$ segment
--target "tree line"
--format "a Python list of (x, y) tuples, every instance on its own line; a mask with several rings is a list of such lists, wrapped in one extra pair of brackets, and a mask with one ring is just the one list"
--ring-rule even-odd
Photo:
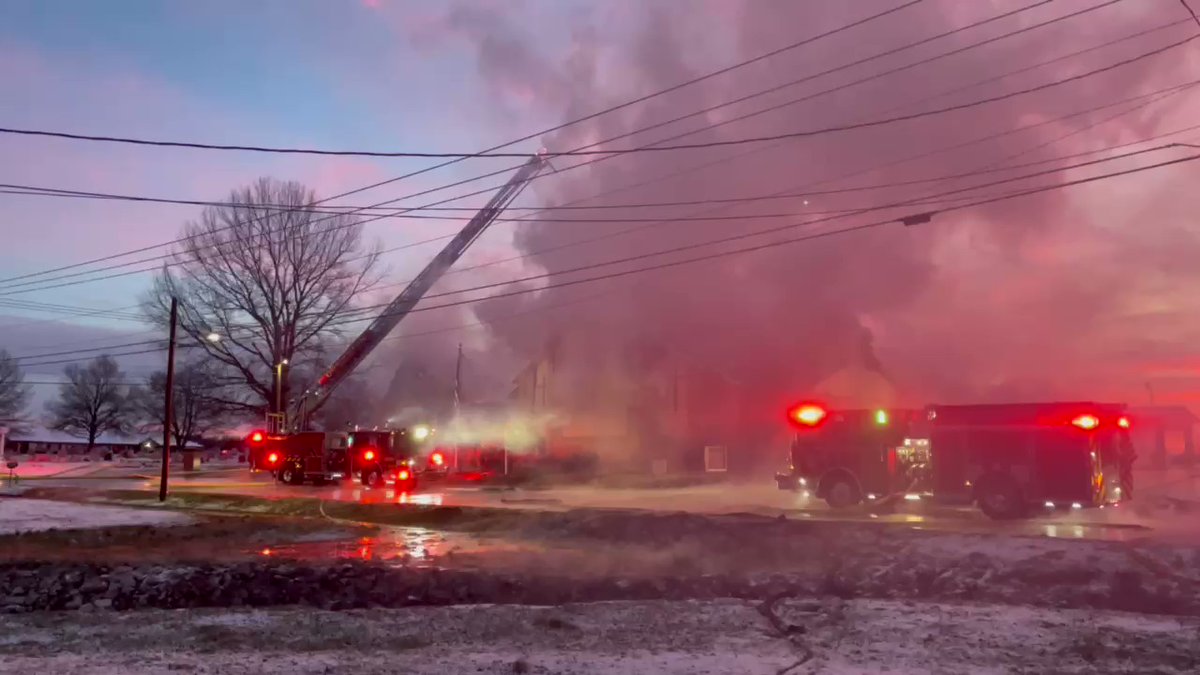
[[(55, 398), (46, 403), (46, 426), (86, 440), (89, 451), (105, 433), (132, 434), (161, 434), (167, 423), (164, 402), (166, 387), (166, 371), (156, 371), (139, 384), (131, 384), (114, 359), (105, 354), (82, 364), (69, 364), (63, 370), (63, 379)], [(173, 444), (180, 447), (191, 441), (197, 441), (229, 420), (229, 411), (213, 395), (212, 374), (202, 361), (188, 361), (176, 370), (174, 388), (175, 395), (173, 417), (170, 423)], [(18, 364), (4, 351), (0, 349), (0, 420), (18, 431), (29, 424), (25, 416), (31, 393)]]

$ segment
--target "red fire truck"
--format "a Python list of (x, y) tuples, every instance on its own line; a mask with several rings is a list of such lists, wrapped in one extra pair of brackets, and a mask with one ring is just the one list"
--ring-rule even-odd
[(789, 454), (789, 471), (775, 475), (779, 489), (807, 490), (836, 509), (901, 494), (911, 499), (929, 498), (948, 504), (975, 504), (990, 517), (1000, 519), (1024, 517), (1045, 509), (1097, 507), (1132, 497), (1132, 464), (1136, 455), (1129, 437), (1130, 420), (1123, 405), (1086, 402), (1020, 404), (933, 406), (920, 410), (832, 410), (816, 403), (801, 403), (788, 410), (788, 418), (795, 431)]

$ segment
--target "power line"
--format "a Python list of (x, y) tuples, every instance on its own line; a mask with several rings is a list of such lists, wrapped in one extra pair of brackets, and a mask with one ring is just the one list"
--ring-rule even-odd
[[(1200, 80), (1194, 81), (1083, 110), (977, 138), (964, 142), (913, 155), (880, 165), (864, 168), (835, 178), (819, 181), (809, 185), (818, 185), (842, 179), (977, 144), (1030, 129), (1093, 113), (1100, 110), (1144, 99), (1135, 109), (1200, 84)], [(1194, 125), (1177, 130), (1127, 143), (1026, 164), (1006, 166), (903, 182), (913, 184), (956, 180), (974, 175), (1012, 170), (1026, 166), (1059, 161), (1122, 148), (1199, 129), (1200, 125)], [(653, 220), (641, 225), (549, 247), (506, 258), (450, 270), (446, 274), (455, 274), (490, 266), (525, 259), (533, 256), (639, 232), (663, 224), (662, 220)], [(815, 196), (823, 194), (837, 194), (843, 190), (815, 191), (798, 186), (799, 192), (782, 191), (779, 195)], [(373, 290), (406, 284), (410, 279), (392, 284), (385, 284)], [(844, 190), (864, 190), (878, 186), (860, 186)], [(1104, 119), (1101, 123), (1131, 111), (1127, 110)], [(1052, 142), (1061, 141), (1064, 136)]]
[[(911, 0), (898, 6), (805, 38), (790, 44), (671, 86), (541, 130), (483, 150), (480, 154), (494, 151), (564, 129), (569, 127), (670, 93), (753, 64), (863, 25), (920, 3), (924, 0)], [(182, 237), (170, 241), (72, 264), (58, 268), (1, 279), (0, 283), (48, 274), (93, 264), (169, 246), (186, 241), (188, 237)], [(457, 158), (313, 202), (316, 205), (387, 185), (461, 162), (467, 158)], [(399, 200), (389, 200), (369, 207), (374, 208), (392, 203)]]
[[(717, 122), (705, 124), (698, 128), (661, 139), (646, 146), (668, 142), (768, 113), (922, 65), (1072, 18), (1112, 5), (1123, 0), (1109, 0), (1100, 4), (1037, 23), (952, 50), (801, 97)], [(885, 51), (796, 79), (731, 100), (584, 145), (574, 149), (582, 150), (629, 137), (713, 111), (888, 56), (1036, 8), (1047, 3), (1043, 1), (1028, 5)], [(512, 166), (403, 196), (384, 203), (393, 203), (448, 189), (505, 173), (518, 167)], [(419, 208), (428, 208), (491, 192), (500, 188), (495, 186), (447, 198)], [(611, 159), (618, 156), (600, 156), (542, 176), (553, 176)], [(613, 192), (608, 191), (587, 199), (593, 199)], [(727, 157), (714, 163), (725, 162)]]
[[(960, 31), (979, 26), (1039, 6), (1044, 2), (1027, 6), (887, 51), (735, 99), (584, 146), (589, 147), (624, 138), (688, 118), (704, 114), (847, 68), (915, 47)], [(275, 204), (255, 204), (251, 206), (239, 203), (207, 200), (150, 197), (11, 184), (0, 184), (0, 193), (8, 194), (106, 199), (188, 205), (233, 207), (237, 208), (295, 210), (295, 206)], [(1111, 0), (1103, 4), (1091, 7), (966, 46), (843, 85), (836, 90), (875, 79), (952, 55), (1108, 6), (1123, 0)], [(670, 206), (706, 203), (719, 200), (702, 200), (636, 204), (610, 204), (589, 206), (575, 205), (562, 205), (535, 207), (510, 207), (506, 210), (533, 210), (539, 212), (570, 209), (575, 210)], [(1031, 69), (1182, 23), (1187, 20), (1178, 20), (1031, 66), (999, 76), (1003, 77)], [(420, 211), (475, 211), (472, 207), (427, 206), (392, 209), (381, 215), (394, 216)], [(308, 209), (314, 212), (341, 215), (347, 210), (362, 214), (371, 211), (376, 207), (343, 205), (328, 205), (324, 210)], [(786, 106), (810, 98), (806, 97), (781, 104)], [(977, 83), (951, 91), (958, 91), (976, 86)], [(414, 195), (408, 195), (397, 200), (408, 199)], [(817, 96), (832, 92), (817, 92)], [(993, 77), (979, 83), (998, 79)], [(752, 116), (765, 111), (755, 111)]]
[[(1200, 159), (1200, 154), (1155, 164), (1071, 181), (1062, 182), (982, 199), (966, 204), (938, 209), (904, 217), (894, 217), (839, 229), (821, 232), (742, 248), (723, 251), (696, 257), (575, 280), (566, 281), (537, 288), (527, 288), (484, 297), (415, 308), (412, 312), (429, 311), (564, 287), (621, 277), (644, 272), (675, 267), (687, 264), (782, 246), (788, 244), (878, 227), (907, 221), (917, 217), (926, 218), (1008, 200), (1170, 166)], [(698, 244), (659, 252), (599, 263), (562, 272), (539, 276), (543, 278), (560, 274), (622, 263), (653, 255), (664, 255), (696, 247)], [(896, 206), (865, 208), (863, 213), (880, 208), (897, 208)], [(790, 225), (794, 228), (818, 221)], [(724, 240), (706, 242), (700, 245), (710, 245)], [(769, 233), (764, 231), (751, 236)], [(465, 289), (461, 293), (477, 289)], [(512, 280), (516, 283), (524, 280)]]
[[(75, 285), (79, 283), (84, 283), (145, 272), (155, 268), (146, 268), (148, 269), (135, 270), (128, 272), (112, 274), (100, 277), (36, 288), (12, 291), (5, 293), (0, 293), (0, 295), (10, 295), (14, 293), (26, 292), (32, 290), (44, 290), (61, 287)], [(1119, 64), (1114, 64), (1097, 70), (1091, 71), (1091, 75), (1097, 72), (1102, 72), (1127, 63), (1170, 48), (1181, 43), (1174, 43), (1158, 50), (1140, 55)], [(453, 235), (446, 235), (402, 246), (396, 248), (408, 248), (432, 241), (448, 238)], [(1165, 91), (1187, 87), (1197, 83), (1193, 82), (1165, 89), (1158, 92), (1153, 92), (1151, 95)], [(90, 274), (101, 270), (94, 270), (70, 276), (78, 276), (82, 274)], [(1144, 95), (1140, 97), (1135, 97), (1126, 100), (1133, 100), (1139, 98), (1143, 98), (1150, 95)], [(55, 279), (42, 280), (38, 283), (49, 281), (54, 281)], [(1086, 74), (1075, 76), (1075, 79), (1088, 75)], [(124, 266), (132, 263), (126, 263)]]
[(1186, 0), (1180, 0), (1181, 3), (1198, 27), (1200, 27), (1200, 19), (1192, 8)]
[(755, 217), (753, 216), (745, 216), (748, 217)]
[[(1182, 41), (1172, 44), (1154, 51), (1148, 52), (1124, 61), (1091, 71), (1060, 80), (1029, 88), (1009, 93), (996, 97), (954, 106), (950, 106), (939, 110), (931, 111), (925, 111), (911, 115), (894, 117), (893, 120), (910, 119), (930, 114), (934, 114), (951, 110), (960, 109), (989, 102), (993, 102), (1017, 96), (1042, 90), (1095, 75), (1157, 54), (1192, 40), (1195, 36)], [(147, 268), (126, 273), (122, 273), (107, 275), (90, 279), (85, 279), (80, 282), (72, 282), (47, 286), (37, 286), (43, 283), (93, 274), (100, 271), (104, 271), (104, 268), (97, 270), (90, 270), (63, 276), (11, 285), (8, 287), (19, 290), (9, 290), (1, 295), (9, 295), (40, 290), (44, 290), (66, 286), (75, 285), (75, 283), (86, 283), (150, 271), (156, 268)], [(1067, 15), (1050, 20), (1033, 26), (1029, 26), (1000, 37), (1006, 37), (1030, 30), (1045, 25), (1081, 14), (1087, 11), (1092, 11), (1099, 8), (1108, 6), (1123, 0), (1108, 0), (1108, 2)], [(144, 262), (150, 262), (167, 259), (173, 256), (168, 254), (139, 260), (126, 262), (119, 265), (111, 266), (110, 269), (130, 266)], [(846, 129), (857, 128), (874, 125), (876, 122), (869, 122), (856, 125), (845, 126)], [(1008, 14), (1011, 14), (1029, 9), (1030, 8), (1042, 4), (1042, 2), (1012, 11)], [(453, 201), (472, 195), (464, 195), (435, 203), (434, 205), (445, 203), (447, 201)], [(710, 125), (710, 128), (731, 122), (736, 121), (737, 117), (732, 120), (726, 120), (722, 122)], [(967, 26), (934, 37), (941, 37), (956, 32), (972, 26)], [(788, 139), (796, 137), (795, 135), (778, 136), (779, 140)], [(865, 80), (860, 81), (843, 86), (833, 90), (827, 90), (825, 93), (856, 84)], [(940, 58), (945, 55), (940, 55), (917, 63), (925, 63), (936, 58)], [(950, 53), (958, 53), (970, 47), (970, 46), (956, 50)], [(570, 169), (577, 168), (585, 164), (578, 164), (568, 168)], [(984, 23), (995, 19), (997, 17), (994, 17), (978, 23)], [(991, 42), (1000, 38), (993, 38), (980, 44)], [(384, 216), (380, 216), (375, 218), (367, 219), (366, 223)], [(410, 195), (393, 201), (397, 201), (414, 196)], [(697, 131), (692, 131), (681, 135), (689, 135)], [(33, 288), (21, 288), (26, 286), (36, 286)], [(920, 42), (926, 42), (933, 38), (929, 38)], [(915, 64), (910, 64), (904, 67), (910, 67)], [(905, 49), (913, 45), (907, 45)], [(803, 134), (809, 135), (808, 131)], [(769, 137), (762, 137), (765, 139)]]
[[(966, 109), (1038, 91), (1120, 67), (1193, 41), (1192, 37), (1128, 60), (1097, 70), (1067, 79), (997, 96), (912, 114), (845, 125), (837, 125), (770, 135), (670, 145), (647, 145), (642, 147), (591, 150), (545, 151), (541, 154), (553, 157), (612, 155), (711, 148), (806, 137), (873, 127)], [(447, 158), (514, 157), (527, 157), (529, 153), (416, 152), (334, 151), (327, 150), (203, 144), (189, 142), (155, 141), (140, 139), (103, 136), (91, 136), (58, 132), (27, 130), (0, 127), (0, 133), (56, 137), (69, 139), (160, 146), (182, 147), (217, 150), (237, 150), (259, 152), (351, 156)], [(1105, 7), (1124, 0), (1110, 0), (1103, 4), (1083, 10), (1077, 14)]]
[[(1045, 61), (995, 76), (960, 87), (950, 89), (928, 98), (927, 100), (936, 98), (967, 89), (973, 88), (982, 84), (1000, 79), (1024, 72), (1082, 54), (1104, 48), (1113, 44), (1126, 41), (1151, 33), (1178, 25), (1182, 23), (1187, 23), (1186, 19), (1167, 23), (1137, 32), (1084, 49), (1067, 54)], [(862, 188), (848, 188), (841, 190), (819, 191), (804, 193), (779, 194), (762, 197), (764, 199), (789, 198), (794, 195), (797, 196), (806, 196), (820, 194), (833, 194), (847, 191), (851, 191), (861, 189), (875, 189), (874, 185)], [(543, 207), (534, 209), (534, 213), (541, 213), (556, 209), (573, 208), (579, 209), (602, 208), (621, 207), (625, 205), (605, 205), (583, 206), (575, 204), (567, 204), (569, 205), (551, 206)], [(716, 203), (724, 201), (740, 201), (757, 198), (737, 198), (732, 200), (699, 200), (662, 203), (654, 206), (681, 205), (707, 203), (711, 202)], [(1017, 33), (1036, 28), (1045, 24), (1037, 24), (1039, 25), (1030, 26), (1023, 29), (992, 38), (985, 43), (1012, 36)], [(160, 200), (163, 201), (171, 201), (180, 203), (201, 204), (227, 205), (229, 203), (209, 202), (202, 202), (198, 200)], [(399, 216), (399, 214), (414, 211), (427, 209), (429, 210), (438, 209), (437, 205), (430, 207), (415, 207), (399, 211), (395, 211), (393, 215)], [(963, 51), (964, 49), (976, 47), (984, 43), (976, 43), (966, 47), (932, 57), (934, 59), (943, 57), (955, 53)], [(1057, 21), (1077, 15), (1080, 13), (1093, 10), (1103, 6), (1103, 5), (1085, 9), (1075, 13), (1054, 19), (1051, 21)], [(928, 62), (931, 58), (926, 60), (904, 66), (901, 69)], [(880, 75), (894, 72), (900, 69), (892, 69), (894, 70), (872, 76), (865, 79), (872, 79)], [(126, 276), (123, 274), (119, 274), (98, 278), (96, 280), (105, 279), (120, 276)], [(347, 207), (359, 211), (364, 211), (371, 207)], [(102, 195), (108, 197), (117, 197), (114, 195), (103, 195), (103, 193), (80, 193), (84, 194)], [(873, 56), (853, 63), (861, 63), (872, 58), (878, 57), (879, 54)], [(147, 200), (151, 198), (137, 197), (129, 197), (130, 199), (139, 200)], [(82, 274), (73, 276), (79, 276), (94, 273), (102, 270), (94, 270)], [(429, 240), (425, 240), (426, 242), (441, 239), (447, 238), (452, 235), (436, 238)], [(592, 199), (600, 195), (575, 201), (586, 201)], [(849, 83), (849, 85), (860, 83), (867, 80), (859, 80), (856, 82)], [(632, 133), (637, 133), (651, 127), (645, 127)], [(992, 17), (992, 18), (978, 23), (983, 23), (999, 17)], [(444, 208), (454, 208), (459, 209), (467, 207), (441, 207)], [(903, 48), (908, 48), (914, 46), (912, 43)], [(797, 101), (791, 101), (784, 104), (787, 105)], [(947, 35), (944, 33), (934, 38)], [(612, 137), (615, 139), (623, 137), (623, 136)], [(140, 273), (145, 270), (140, 270), (135, 273)], [(798, 80), (793, 80), (792, 83), (798, 82)], [(902, 104), (896, 107), (903, 107), (904, 104)], [(17, 187), (28, 187), (26, 186), (14, 186)], [(458, 198), (464, 197), (469, 195), (464, 195)], [(969, 25), (962, 28), (969, 28)], [(455, 201), (453, 199), (445, 201)], [(605, 139), (609, 141), (614, 139)], [(734, 159), (736, 156), (728, 159)], [(48, 191), (53, 188), (47, 188)], [(390, 249), (390, 251), (399, 249)], [(137, 263), (142, 261), (133, 261)], [(831, 71), (823, 71), (827, 73)], [(705, 110), (711, 110), (711, 108)], [(676, 118), (677, 120), (682, 118)], [(601, 143), (606, 141), (600, 141)]]
[[(114, 136), (80, 134), (64, 132), (0, 127), (0, 133), (6, 134), (145, 146), (282, 154), (298, 154), (328, 156), (435, 158), (448, 158), (461, 159), (487, 157), (528, 157), (529, 153), (497, 153), (494, 149), (476, 152), (436, 152), (344, 150), (330, 150), (249, 145), (217, 144), (183, 141), (166, 141)], [(900, 5), (815, 36), (808, 38), (739, 63), (623, 104), (609, 108), (574, 121), (507, 143), (503, 147), (534, 138), (620, 109), (747, 66), (889, 15), (921, 3), (924, 0), (911, 0)], [(557, 157), (567, 153), (549, 153)], [(1043, 0), (1042, 5), (1051, 0)]]
[[(1053, 0), (1041, 0), (1032, 4), (964, 26), (909, 44), (899, 48), (891, 49), (857, 61), (837, 67), (793, 81), (789, 85), (794, 84), (818, 77), (822, 75), (838, 71), (850, 66), (856, 65), (888, 55), (950, 35), (981, 25), (1025, 11), (1046, 4)], [(458, 181), (434, 188), (411, 194), (398, 198), (379, 203), (367, 208), (375, 208), (407, 199), (471, 182), (484, 178), (494, 176), (509, 171), (511, 167), (488, 173), (468, 179)], [(1113, 4), (1123, 0), (1110, 0), (1100, 5), (1067, 15), (1063, 17), (1059, 17), (1035, 26), (1025, 28), (1002, 37), (1006, 37), (1067, 18), (1073, 17), (1083, 13), (1089, 11)], [(633, 132), (588, 145), (578, 149), (583, 149), (596, 146), (600, 143), (612, 141), (669, 123), (692, 116), (692, 113), (679, 118), (647, 127), (641, 129)], [(0, 283), (6, 282), (21, 278), (26, 278), (32, 276), (39, 276), (63, 270), (86, 265), (97, 261), (88, 261), (90, 262), (78, 263), (62, 268), (34, 274), (26, 275), (20, 277), (5, 279), (0, 279)], [(183, 241), (187, 238), (180, 238), (164, 244), (147, 247), (134, 251), (108, 256), (107, 259), (111, 259), (141, 252)], [(168, 254), (140, 260), (128, 262), (114, 267), (125, 267), (143, 262), (147, 262), (166, 259), (172, 256)], [(498, 188), (490, 188), (488, 189), (475, 192), (439, 202), (429, 206), (434, 206), (445, 203), (449, 201), (455, 201), (475, 195), (493, 191)], [(819, 39), (831, 35), (844, 29), (844, 28), (826, 32), (812, 38), (812, 40)], [(703, 130), (703, 128), (662, 140), (671, 140), (696, 133)], [(927, 59), (905, 67), (912, 67), (916, 65), (920, 65), (935, 59)], [(98, 280), (112, 278), (116, 276), (127, 276), (124, 274), (110, 275), (96, 279)], [(729, 105), (744, 100), (749, 97), (744, 97), (721, 105)], [(333, 197), (321, 201), (327, 201), (345, 196), (351, 193), (344, 193), (341, 195)], [(726, 120), (726, 121), (708, 126), (713, 127), (728, 123), (736, 120)], [(588, 162), (567, 168), (572, 169), (588, 164)], [(104, 270), (103, 268), (99, 270), (94, 270), (81, 274), (89, 274)], [(693, 83), (706, 78), (702, 77), (688, 82)], [(707, 112), (722, 106), (716, 106), (704, 110)], [(760, 92), (754, 95), (760, 95), (775, 90), (772, 89), (765, 92)], [(386, 181), (370, 187), (375, 187), (391, 181)], [(362, 222), (370, 222), (379, 218), (372, 218)], [(957, 53), (964, 50), (960, 49), (950, 53)], [(597, 160), (592, 161), (600, 161), (608, 157), (602, 157)], [(324, 219), (318, 219), (312, 223), (319, 222)], [(851, 86), (858, 82), (840, 87)], [(449, 164), (460, 160), (454, 160), (447, 163)], [(992, 42), (996, 38), (984, 42)], [(743, 62), (742, 66), (749, 63), (750, 62)], [(560, 128), (567, 125), (560, 125)], [(740, 65), (731, 67), (740, 67)]]
[[(598, 281), (755, 251), (813, 239), (878, 227), (883, 225), (908, 221), (911, 217), (894, 217), (858, 225), (704, 255), (679, 261), (674, 261), (582, 279), (561, 282), (537, 288), (529, 288), (478, 298), (416, 308), (412, 312), (429, 311), (585, 283)], [(966, 204), (936, 209), (918, 215), (925, 219), (938, 215), (1003, 201), (1175, 165), (1200, 159), (1200, 153), (1155, 164), (1080, 179), (1041, 186), (1006, 194), (984, 198)], [(650, 257), (670, 254), (704, 246), (708, 246), (814, 224), (823, 221), (808, 221), (801, 223), (653, 252), (510, 281), (500, 284), (491, 284), (454, 292), (454, 294), (485, 289), (634, 261)], [(863, 208), (859, 213), (903, 207), (908, 202), (897, 202), (892, 204)], [(66, 359), (24, 365), (31, 367), (73, 362), (84, 359)], [(159, 352), (163, 349), (149, 349), (110, 355), (125, 356)], [(340, 323), (352, 323), (371, 319), (352, 319)], [(980, 189), (983, 185), (967, 187), (962, 190)]]
[[(1078, 164), (955, 189), (929, 196), (861, 208), (844, 216), (835, 216), (748, 232), (659, 250), (596, 263), (467, 288), (459, 290), (426, 295), (423, 300), (529, 282), (572, 273), (659, 256), (761, 236), (853, 215), (860, 215), (869, 212), (901, 208), (923, 203), (929, 199), (935, 199), (1021, 181), (1046, 175), (1172, 148), (1177, 147), (1175, 143), (1134, 152), (1110, 158), (1104, 158)], [(931, 213), (956, 210), (960, 207), (935, 208)], [(357, 318), (343, 321), (338, 325), (365, 320)], [(386, 307), (385, 303), (374, 308)]]
[[(1119, 104), (1129, 100), (1133, 100), (1157, 95), (1161, 92), (1172, 93), (1193, 85), (1194, 83), (1186, 83), (1186, 84), (1161, 90), (1158, 92), (1151, 92), (1145, 95), (1128, 99), (1124, 101), (1120, 101), (1114, 104), (1109, 104), (1095, 108), (1067, 115), (1059, 119), (1064, 119), (1068, 117), (1076, 116), (1080, 114), (1085, 114), (1101, 108)], [(931, 182), (937, 180), (948, 180), (973, 175), (973, 173), (965, 173), (955, 176), (942, 176), (934, 178), (926, 179), (919, 181), (910, 181), (914, 183), (921, 182)], [(995, 135), (974, 140), (969, 143), (979, 142), (990, 138), (994, 138), (1000, 135), (1004, 135), (1013, 131), (1018, 131), (1022, 129), (1029, 128), (1040, 125), (1040, 124), (1054, 122), (1060, 120), (1050, 119), (1036, 125), (1030, 125), (1030, 126)], [(1010, 170), (1026, 166), (1033, 165), (1049, 161), (1057, 161), (1071, 157), (1072, 156), (1050, 159), (1042, 162), (1036, 162), (1028, 163), (1025, 165), (1019, 165), (997, 170)], [(1151, 138), (1124, 144), (1120, 146), (1114, 146), (1114, 148), (1107, 148), (1110, 149), (1115, 149), (1115, 147), (1126, 147), (1129, 145), (1148, 141), (1153, 139), (1153, 136)], [(346, 313), (350, 314), (355, 313), (360, 313), (363, 311), (368, 311), (374, 308), (367, 308), (361, 309), (348, 310)], [(1159, 136), (1173, 135), (1188, 130), (1186, 129), (1182, 129), (1177, 131), (1161, 135)], [(1098, 150), (1085, 153), (1077, 153), (1075, 156), (1090, 154), (1097, 152), (1106, 151), (1104, 150)], [(471, 269), (486, 266), (486, 265), (478, 265), (470, 268), (455, 270), (459, 272), (467, 270), (465, 269)], [(505, 262), (516, 259), (522, 258), (527, 256), (517, 256), (517, 258), (513, 258), (503, 261), (495, 261), (498, 262)], [(110, 349), (118, 347), (118, 345), (110, 345), (103, 348), (105, 349)], [(1161, 26), (1154, 29), (1150, 29), (1151, 31), (1160, 29), (1167, 26)], [(565, 248), (574, 244), (568, 244), (561, 247), (555, 247), (558, 248)], [(1128, 36), (1116, 41), (1122, 41), (1133, 36)], [(619, 235), (629, 231), (628, 229), (626, 231), (615, 233)], [(799, 194), (816, 194), (809, 191), (809, 193), (796, 193)], [(30, 355), (33, 356), (48, 356), (45, 354), (41, 354), (39, 355)], [(962, 147), (960, 146), (952, 146), (946, 149), (952, 149), (955, 147)], [(1060, 59), (1072, 56), (1067, 54), (1065, 57), (1060, 57)], [(869, 187), (875, 187), (873, 186), (864, 186), (863, 190)], [(1094, 47), (1084, 51), (1089, 51), (1097, 47)], [(751, 218), (754, 216), (746, 216), (746, 218)], [(1009, 74), (998, 76), (1003, 77)], [(944, 92), (940, 95), (943, 95), (947, 92)], [(633, 228), (637, 230), (642, 228)], [(1143, 33), (1150, 31), (1142, 31)], [(975, 85), (967, 85), (971, 87)], [(585, 242), (577, 242), (581, 244)], [(532, 252), (536, 254), (540, 252)], [(977, 173), (984, 173), (982, 172), (974, 172)], [(1059, 60), (1058, 58), (1053, 60)], [(987, 171), (993, 171), (992, 169)], [(142, 344), (148, 344), (148, 342)], [(1078, 54), (1079, 52), (1074, 53)]]
[[(1200, 153), (1155, 164), (1080, 179), (1039, 186), (1024, 190), (980, 199), (966, 204), (938, 209), (905, 217), (893, 217), (833, 230), (829, 230), (740, 248), (721, 251), (685, 259), (603, 274), (597, 276), (560, 282), (536, 288), (526, 288), (495, 294), (481, 298), (468, 299), (412, 309), (411, 313), (441, 309), (594, 282), (676, 267), (745, 253), (749, 253), (801, 242), (876, 228), (886, 225), (905, 222), (920, 217), (922, 222), (936, 216), (1009, 200), (1171, 166), (1200, 159)], [(571, 270), (571, 272), (623, 263), (654, 255), (663, 255), (696, 247), (693, 245), (666, 251), (604, 262)], [(82, 358), (26, 364), (31, 367), (76, 362)], [(150, 349), (111, 355), (124, 356), (158, 352), (162, 349)], [(897, 208), (898, 204), (864, 209), (863, 213), (881, 208)], [(795, 224), (789, 227), (798, 227), (815, 223), (815, 221)], [(703, 245), (723, 242), (713, 241)], [(769, 233), (759, 232), (751, 236)], [(352, 321), (370, 320), (358, 319)]]

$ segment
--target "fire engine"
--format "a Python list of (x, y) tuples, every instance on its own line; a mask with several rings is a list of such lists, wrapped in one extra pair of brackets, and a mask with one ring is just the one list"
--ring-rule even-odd
[(779, 489), (808, 491), (837, 509), (900, 495), (911, 500), (929, 499), (948, 504), (976, 504), (987, 516), (998, 519), (1021, 518), (1045, 509), (1099, 507), (1132, 497), (1132, 463), (1136, 456), (1129, 435), (1131, 422), (1124, 405), (1081, 402), (932, 406), (919, 410), (832, 410), (816, 403), (799, 403), (788, 410), (787, 419), (794, 428), (788, 471), (775, 475)]
[(403, 430), (388, 430), (382, 433), (309, 431), (312, 416), (329, 398), (334, 391), (416, 305), (421, 299), (543, 168), (546, 162), (543, 152), (531, 157), (467, 224), (340, 355), (316, 383), (295, 400), (288, 410), (268, 415), (267, 429), (253, 432), (249, 438), (252, 469), (269, 471), (280, 481), (293, 484), (308, 482), (318, 484), (354, 476), (367, 485), (391, 480), (410, 487), (415, 485), (415, 471), (428, 465), (412, 461), (412, 443), (425, 427), (416, 426)]

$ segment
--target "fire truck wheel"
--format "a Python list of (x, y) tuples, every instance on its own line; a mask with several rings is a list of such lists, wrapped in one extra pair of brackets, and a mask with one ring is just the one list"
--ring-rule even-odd
[(302, 483), (303, 479), (302, 475), (297, 471), (296, 467), (290, 465), (281, 469), (279, 476), (280, 481), (290, 485), (298, 485)]
[(383, 483), (383, 479), (382, 472), (378, 469), (372, 470), (364, 470), (361, 475), (361, 482), (363, 486), (373, 488), (380, 487)]
[(862, 498), (860, 490), (851, 476), (835, 474), (824, 479), (822, 486), (824, 499), (831, 508), (839, 509), (853, 506), (859, 503)]
[(986, 515), (993, 519), (1000, 520), (1008, 520), (1024, 517), (1028, 512), (1018, 485), (1012, 478), (999, 474), (992, 474), (983, 478), (977, 482), (976, 493), (976, 499), (980, 509)]

